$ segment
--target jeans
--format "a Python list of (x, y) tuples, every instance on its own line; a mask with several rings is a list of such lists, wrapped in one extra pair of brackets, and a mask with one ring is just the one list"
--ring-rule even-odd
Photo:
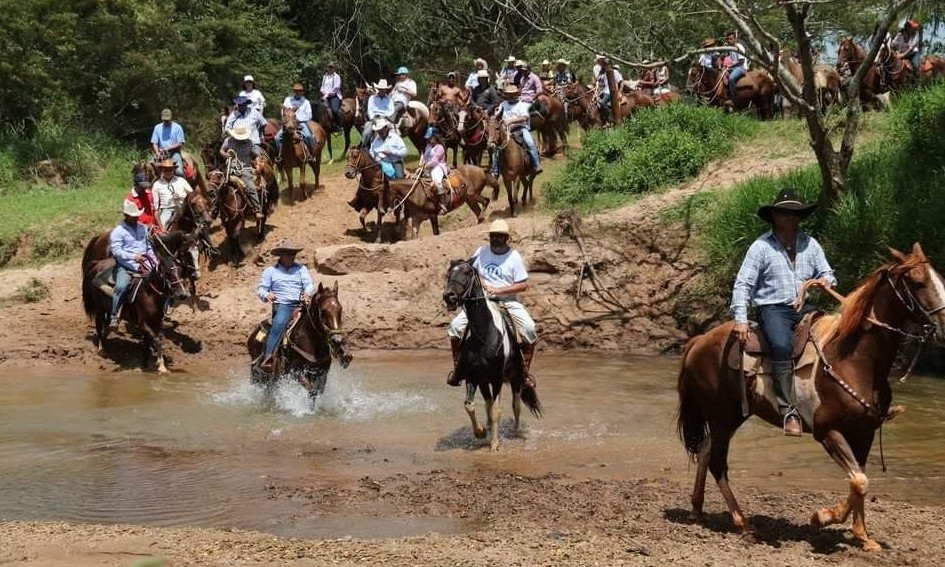
[(603, 122), (607, 122), (611, 120), (610, 111), (612, 96), (609, 92), (607, 93), (602, 93), (598, 105)]
[[(522, 304), (515, 300), (505, 300), (501, 302), (508, 311), (518, 330), (523, 340), (529, 344), (534, 344), (537, 340), (536, 324), (528, 312)], [(459, 314), (454, 318), (449, 326), (447, 333), (449, 337), (461, 339), (464, 336), (468, 321), (465, 311), (461, 310)]]
[(909, 57), (909, 60), (912, 66), (913, 74), (915, 77), (919, 77), (921, 72), (921, 54), (918, 50)]
[(115, 270), (115, 283), (112, 301), (112, 305), (109, 319), (114, 320), (118, 317), (124, 297), (132, 283), (132, 273), (122, 266), (118, 265)]
[[(540, 164), (538, 148), (528, 128), (526, 127), (521, 127), (515, 131), (520, 132), (533, 162), (534, 167), (538, 167)], [(497, 150), (493, 152), (492, 159), (491, 172), (493, 177), (498, 178), (500, 169), (501, 153)]]
[(771, 350), (771, 362), (792, 362), (794, 331), (796, 326), (806, 314), (814, 309), (810, 304), (805, 305), (801, 312), (797, 312), (792, 305), (778, 304), (757, 306), (757, 314), (761, 331), (768, 343)]
[(261, 206), (258, 191), (255, 185), (251, 168), (244, 167), (240, 175), (240, 176), (246, 187), (246, 191), (249, 199), (251, 208), (253, 209), (254, 213), (261, 212)]
[(339, 116), (341, 104), (341, 98), (337, 96), (332, 95), (325, 99), (327, 104), (331, 111), (332, 115), (333, 122), (336, 126), (340, 124), (340, 116)]
[(737, 83), (739, 79), (745, 76), (746, 72), (744, 67), (734, 67), (729, 74), (729, 82), (728, 87), (730, 100), (734, 101), (737, 94)]
[(266, 341), (265, 350), (265, 357), (272, 355), (278, 347), (286, 330), (294, 312), (299, 304), (277, 304), (272, 305), (272, 324)]
[[(302, 135), (304, 141), (310, 149), (313, 144), (313, 138), (307, 122), (299, 122), (298, 128)], [(273, 141), (277, 154), (281, 148), (281, 142), (283, 131), (281, 127), (278, 132), (277, 132)]]

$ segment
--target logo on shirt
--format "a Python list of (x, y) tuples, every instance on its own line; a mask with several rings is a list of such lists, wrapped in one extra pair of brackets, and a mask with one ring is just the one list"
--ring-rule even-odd
[(484, 274), (487, 275), (485, 279), (493, 281), (502, 281), (502, 274), (501, 269), (499, 265), (495, 263), (488, 263), (483, 269)]

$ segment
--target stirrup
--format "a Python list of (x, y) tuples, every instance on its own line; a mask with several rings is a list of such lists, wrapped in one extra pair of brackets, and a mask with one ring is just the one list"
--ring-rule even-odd
[(450, 386), (456, 387), (460, 386), (462, 382), (462, 378), (457, 376), (455, 370), (449, 373), (447, 379), (446, 383)]
[[(783, 418), (783, 432), (785, 436), (801, 437), (803, 432), (803, 426), (799, 415), (793, 407)], [(796, 428), (792, 427), (789, 428), (789, 422), (793, 422)]]

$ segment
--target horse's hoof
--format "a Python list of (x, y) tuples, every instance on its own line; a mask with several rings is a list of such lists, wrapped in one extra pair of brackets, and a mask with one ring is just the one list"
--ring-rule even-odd
[(872, 552), (874, 553), (883, 551), (880, 544), (874, 540), (870, 539), (866, 539), (863, 543), (863, 550), (868, 552)]
[(482, 429), (478, 429), (474, 430), (474, 434), (475, 438), (480, 439), (482, 439), (486, 437), (486, 432), (484, 428), (480, 428)]
[(813, 513), (811, 517), (810, 524), (815, 527), (821, 528), (832, 523), (831, 520), (831, 515), (829, 509), (822, 509)]
[(490, 446), (490, 452), (495, 453), (497, 453), (499, 450), (499, 445), (496, 441), (496, 443), (492, 443)]
[(160, 365), (157, 370), (159, 374), (167, 374), (170, 372), (169, 371), (165, 365)]

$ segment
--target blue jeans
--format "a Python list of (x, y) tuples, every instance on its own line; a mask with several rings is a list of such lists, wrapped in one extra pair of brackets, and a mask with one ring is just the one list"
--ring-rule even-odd
[[(538, 167), (540, 163), (538, 150), (534, 140), (528, 128), (526, 127), (522, 127), (515, 130), (517, 132), (521, 132), (522, 137), (532, 158), (534, 167)], [(501, 156), (499, 151), (494, 151), (493, 155), (491, 171), (493, 177), (498, 178), (500, 167), (500, 158)]]
[(266, 341), (265, 350), (265, 357), (270, 356), (278, 347), (286, 330), (294, 312), (298, 305), (296, 304), (273, 304), (272, 309), (272, 324)]
[(600, 109), (601, 117), (604, 122), (610, 121), (610, 107), (612, 99), (612, 95), (609, 93), (603, 93), (598, 103), (599, 111)]
[(338, 115), (340, 111), (341, 103), (342, 102), (340, 97), (332, 95), (326, 98), (326, 102), (332, 113), (333, 122), (336, 126), (340, 122)]
[(914, 76), (919, 77), (921, 72), (921, 53), (917, 50), (909, 59), (911, 63), (913, 68), (913, 72)]
[(739, 79), (745, 76), (746, 72), (744, 67), (734, 67), (729, 74), (729, 83), (728, 87), (730, 100), (734, 101), (737, 93), (737, 83)]
[[(303, 139), (310, 149), (313, 144), (313, 138), (307, 122), (299, 122), (299, 131), (302, 133)], [(281, 140), (283, 132), (283, 128), (280, 128), (273, 140), (277, 153), (281, 150)]]
[(800, 312), (795, 311), (792, 305), (776, 304), (772, 305), (757, 306), (757, 314), (761, 331), (768, 343), (771, 350), (771, 362), (787, 362), (792, 361), (794, 332), (796, 326), (806, 314), (815, 308), (808, 303)]
[(112, 305), (109, 319), (113, 320), (118, 317), (122, 302), (132, 282), (132, 278), (131, 273), (125, 268), (119, 265), (115, 270), (115, 284), (112, 301)]

